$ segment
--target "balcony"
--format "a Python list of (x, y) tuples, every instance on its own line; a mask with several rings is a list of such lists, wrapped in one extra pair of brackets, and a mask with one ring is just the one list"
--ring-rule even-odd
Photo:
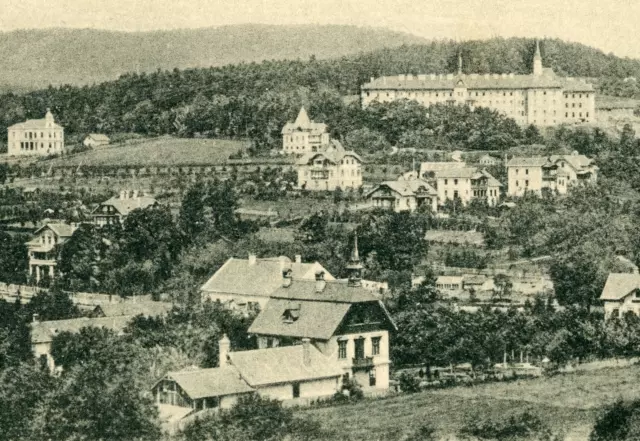
[(373, 357), (364, 357), (360, 358), (353, 358), (352, 361), (352, 368), (355, 369), (366, 369), (374, 367)]

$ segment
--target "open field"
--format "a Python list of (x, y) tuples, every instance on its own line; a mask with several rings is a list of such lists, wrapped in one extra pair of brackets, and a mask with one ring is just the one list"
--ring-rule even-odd
[(228, 159), (229, 155), (236, 152), (247, 144), (243, 141), (231, 140), (201, 139), (188, 139), (168, 137), (162, 137), (153, 139), (139, 140), (116, 144), (69, 156), (53, 159), (47, 162), (54, 166), (72, 166), (83, 165), (106, 166), (171, 166), (187, 164), (222, 164)]
[(326, 439), (337, 439), (353, 441), (400, 440), (424, 423), (431, 423), (441, 436), (455, 435), (469, 418), (497, 417), (516, 411), (528, 409), (536, 414), (554, 430), (569, 434), (566, 439), (574, 441), (585, 440), (596, 417), (604, 406), (613, 402), (620, 397), (627, 399), (640, 398), (640, 390), (636, 385), (640, 369), (639, 365), (559, 375), (554, 377), (525, 380), (508, 383), (492, 383), (469, 387), (459, 387), (369, 400), (351, 405), (303, 410), (299, 413), (319, 421), (326, 431)]

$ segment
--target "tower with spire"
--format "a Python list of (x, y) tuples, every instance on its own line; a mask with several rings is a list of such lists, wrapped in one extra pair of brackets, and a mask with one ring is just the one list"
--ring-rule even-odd
[(533, 75), (536, 76), (541, 76), (543, 73), (542, 59), (540, 50), (539, 41), (540, 40), (536, 40), (536, 46), (535, 53), (533, 61)]
[(349, 262), (346, 268), (349, 274), (348, 279), (348, 286), (354, 287), (358, 287), (362, 286), (362, 274), (363, 266), (360, 261), (359, 256), (357, 237), (357, 233), (355, 233), (354, 240), (354, 246), (352, 250)]
[(458, 76), (461, 76), (462, 74), (462, 68), (463, 64), (462, 57), (462, 52), (460, 49), (458, 52)]

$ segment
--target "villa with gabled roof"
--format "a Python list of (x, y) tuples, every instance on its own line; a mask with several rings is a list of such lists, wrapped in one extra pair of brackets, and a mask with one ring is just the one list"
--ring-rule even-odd
[(157, 204), (156, 199), (144, 195), (138, 191), (129, 191), (123, 190), (118, 197), (113, 197), (103, 202), (96, 207), (91, 214), (94, 224), (98, 226), (118, 225), (122, 225), (127, 217), (133, 210), (146, 208)]
[(307, 153), (297, 160), (296, 165), (298, 176), (298, 185), (305, 190), (318, 191), (332, 191), (339, 187), (344, 190), (348, 188), (355, 189), (362, 187), (362, 168), (363, 160), (356, 152), (346, 150), (338, 140), (332, 140), (330, 145), (322, 151)]
[(43, 277), (47, 277), (52, 281), (56, 275), (57, 259), (60, 248), (73, 234), (78, 226), (59, 222), (51, 222), (42, 226), (35, 231), (35, 237), (26, 244), (28, 250), (29, 262), (29, 277), (35, 277), (35, 282), (39, 282)]
[(414, 211), (419, 207), (424, 205), (428, 207), (431, 212), (437, 212), (437, 191), (427, 181), (417, 178), (410, 178), (400, 179), (393, 181), (385, 181), (381, 183), (369, 192), (366, 196), (372, 203), (374, 208), (383, 208), (393, 210), (397, 212), (402, 211)]
[(326, 124), (322, 123), (316, 123), (310, 119), (304, 107), (301, 108), (295, 122), (287, 122), (282, 129), (283, 147), (282, 151), (286, 154), (301, 154), (321, 151), (329, 145), (330, 141), (329, 135)]
[(610, 273), (608, 277), (600, 297), (604, 304), (605, 318), (618, 318), (629, 312), (633, 313), (640, 316), (640, 274), (636, 273)]
[(7, 128), (8, 140), (8, 155), (13, 156), (39, 155), (43, 156), (62, 153), (64, 150), (64, 128), (55, 122), (54, 116), (48, 108), (44, 119), (33, 119), (12, 125)]

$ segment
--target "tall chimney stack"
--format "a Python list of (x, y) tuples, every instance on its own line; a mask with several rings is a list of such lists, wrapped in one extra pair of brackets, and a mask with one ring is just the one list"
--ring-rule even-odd
[(318, 294), (324, 291), (326, 284), (326, 282), (324, 278), (324, 271), (317, 271), (315, 275), (316, 285), (315, 290)]
[(310, 347), (311, 343), (309, 338), (303, 338), (302, 340), (303, 356), (303, 363), (306, 367), (311, 365), (311, 351)]
[(255, 254), (249, 254), (248, 259), (249, 266), (250, 265), (255, 265), (257, 259)]
[(300, 264), (302, 263), (301, 260), (301, 255), (295, 255), (295, 262), (296, 264)]
[(219, 341), (219, 367), (222, 367), (228, 364), (228, 355), (230, 351), (230, 341), (226, 334), (223, 334), (223, 337)]

